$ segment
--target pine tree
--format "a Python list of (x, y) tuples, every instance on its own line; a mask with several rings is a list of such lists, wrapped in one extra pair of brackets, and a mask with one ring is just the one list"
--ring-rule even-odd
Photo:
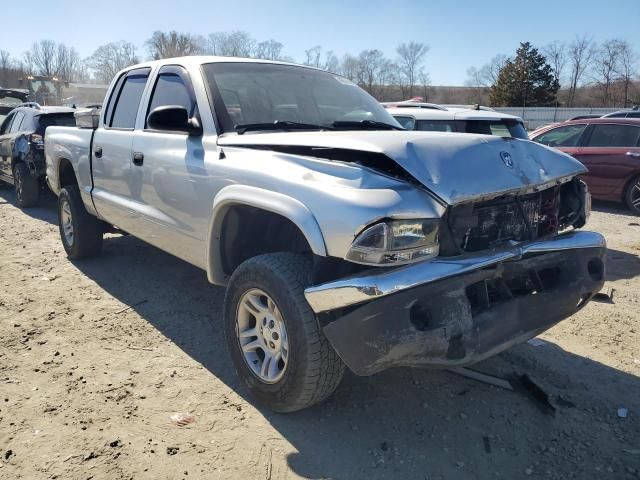
[(498, 75), (496, 82), (491, 88), (491, 95), (490, 99), (493, 106), (516, 106), (520, 107), (551, 106), (555, 104), (559, 84), (553, 73), (551, 66), (546, 62), (546, 58), (528, 42), (523, 42), (517, 50), (515, 58), (507, 60)]

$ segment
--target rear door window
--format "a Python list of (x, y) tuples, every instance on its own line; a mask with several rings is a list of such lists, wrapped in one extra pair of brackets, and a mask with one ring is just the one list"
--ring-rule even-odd
[(454, 121), (432, 120), (418, 120), (415, 129), (421, 131), (451, 132), (455, 131), (455, 126)]
[(395, 116), (394, 114), (394, 117), (402, 127), (408, 130), (413, 130), (415, 126), (415, 121), (414, 117), (408, 116)]
[(18, 111), (15, 116), (11, 125), (10, 132), (11, 133), (15, 133), (20, 131), (22, 122), (25, 116), (25, 115), (22, 111)]
[(586, 147), (634, 147), (639, 145), (640, 128), (630, 125), (600, 124), (595, 124), (591, 134), (587, 142)]
[(109, 127), (113, 128), (132, 129), (135, 127), (136, 119), (140, 103), (149, 74), (149, 69), (144, 69), (144, 71), (135, 71), (128, 74), (123, 84), (116, 101)]
[(533, 141), (552, 147), (577, 147), (581, 136), (587, 124), (573, 124), (552, 129), (534, 138)]

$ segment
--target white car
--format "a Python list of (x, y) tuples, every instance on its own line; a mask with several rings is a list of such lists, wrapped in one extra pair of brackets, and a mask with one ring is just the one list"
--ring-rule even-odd
[(528, 139), (527, 133), (523, 122), (520, 117), (489, 110), (484, 107), (445, 106), (436, 104), (412, 102), (401, 102), (397, 103), (383, 103), (388, 112), (407, 130), (471, 133)]

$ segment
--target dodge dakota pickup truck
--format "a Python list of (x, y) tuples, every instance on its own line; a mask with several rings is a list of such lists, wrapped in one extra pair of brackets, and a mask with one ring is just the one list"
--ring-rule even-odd
[(405, 131), (377, 101), (349, 80), (319, 69), (269, 61), (196, 56), (149, 62), (127, 68), (113, 79), (102, 109), (75, 127), (50, 127), (45, 134), (47, 182), (57, 196), (60, 239), (70, 259), (99, 255), (105, 231), (121, 230), (205, 270), (210, 283), (226, 287), (222, 321), (233, 365), (253, 396), (275, 411), (297, 411), (327, 398), (337, 388), (346, 367), (361, 376), (400, 366), (446, 367), (470, 365), (531, 338), (581, 309), (603, 285), (605, 242), (600, 234), (581, 230), (590, 213), (590, 195), (579, 177), (586, 169), (570, 156), (524, 139), (473, 134)]

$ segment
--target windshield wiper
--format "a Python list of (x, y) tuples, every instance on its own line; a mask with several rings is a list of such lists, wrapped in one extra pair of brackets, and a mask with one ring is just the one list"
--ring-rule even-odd
[(273, 130), (292, 130), (296, 129), (301, 130), (334, 130), (334, 128), (330, 126), (287, 121), (277, 120), (271, 123), (259, 123), (237, 124), (234, 128), (239, 134), (243, 134), (248, 131)]
[(338, 129), (343, 128), (351, 128), (366, 129), (375, 130), (379, 129), (390, 130), (405, 130), (404, 128), (390, 124), (382, 122), (371, 120), (362, 120), (358, 121), (333, 121), (332, 126)]

